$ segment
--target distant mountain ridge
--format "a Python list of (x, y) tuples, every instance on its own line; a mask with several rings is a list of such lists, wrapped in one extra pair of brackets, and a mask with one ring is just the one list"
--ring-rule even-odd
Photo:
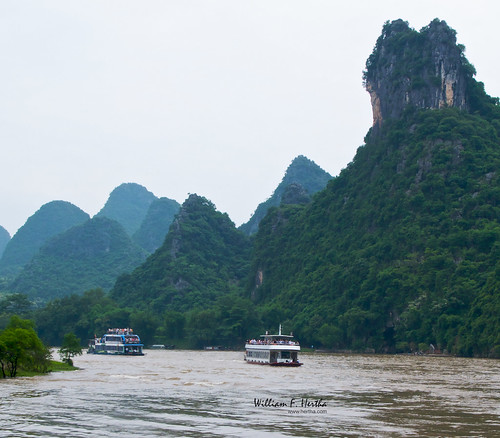
[[(287, 169), (282, 180), (269, 199), (259, 204), (257, 208), (249, 221), (238, 228), (246, 234), (251, 235), (257, 232), (260, 221), (264, 218), (269, 208), (280, 205), (284, 195), (288, 187), (293, 184), (296, 194), (300, 190), (299, 185), (303, 190), (299, 203), (303, 203), (307, 199), (307, 195), (311, 196), (325, 187), (332, 176), (307, 157), (300, 155), (294, 159)], [(289, 196), (285, 198), (286, 202), (293, 202), (289, 192)]]
[[(54, 201), (44, 205), (21, 227), (12, 239), (6, 231), (0, 234), (0, 240), (3, 236), (7, 241), (3, 257), (0, 262), (1, 289), (28, 294), (31, 299), (41, 302), (73, 293), (81, 293), (90, 288), (100, 287), (107, 290), (112, 287), (118, 275), (131, 270), (143, 261), (148, 253), (152, 252), (162, 244), (169, 227), (180, 206), (177, 202), (166, 198), (159, 199), (139, 184), (127, 183), (115, 188), (102, 210), (91, 221), (89, 215), (69, 202), (63, 201)], [(141, 223), (133, 238), (137, 244), (132, 242), (132, 237), (125, 231), (124, 226), (128, 226), (130, 233), (136, 228), (141, 219)], [(98, 246), (107, 241), (113, 246), (101, 251)], [(119, 221), (106, 217), (115, 216)]]
[(63, 201), (52, 201), (44, 205), (28, 219), (24, 225), (20, 228), (8, 243), (0, 260), (0, 275), (14, 277), (25, 266), (38, 251), (49, 239), (65, 231), (74, 226), (83, 223), (91, 217), (82, 210), (69, 202)]
[(123, 228), (117, 221), (104, 217), (95, 217), (54, 237), (41, 247), (39, 252), (9, 286), (10, 290), (26, 294), (32, 299), (40, 302), (73, 294), (81, 294), (86, 291), (97, 288), (110, 289), (118, 276), (133, 269), (145, 260), (147, 254), (144, 250), (134, 244)]
[(145, 217), (151, 204), (158, 198), (155, 195), (139, 184), (133, 183), (123, 183), (112, 191), (107, 201), (101, 210), (94, 216), (99, 217), (106, 217), (115, 220), (122, 225), (129, 236), (131, 236), (140, 228), (141, 224)]
[(156, 249), (162, 245), (173, 221), (180, 209), (180, 205), (177, 201), (164, 197), (152, 201), (139, 229), (132, 236), (133, 241), (152, 254)]

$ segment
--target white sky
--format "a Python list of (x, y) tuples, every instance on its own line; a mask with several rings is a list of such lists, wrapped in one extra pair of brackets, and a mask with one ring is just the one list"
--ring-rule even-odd
[(500, 4), (497, 0), (455, 1), (447, 0), (312, 1), (280, 0), (134, 0), (1, 0), (0, 5), (0, 224), (12, 234), (44, 203), (60, 199), (72, 202), (91, 215), (98, 212), (114, 188), (125, 182), (139, 183), (159, 197), (164, 196), (183, 202), (190, 192), (205, 196), (238, 225), (248, 220), (258, 204), (268, 198), (281, 180), (288, 165), (298, 155), (304, 155), (335, 176), (352, 160), (372, 122), (370, 99), (362, 84), (362, 71), (386, 20), (401, 18), (418, 30), (437, 17), (444, 20), (457, 31), (458, 42), (466, 45), (466, 55), (491, 96), (500, 96), (500, 34), (499, 30)]

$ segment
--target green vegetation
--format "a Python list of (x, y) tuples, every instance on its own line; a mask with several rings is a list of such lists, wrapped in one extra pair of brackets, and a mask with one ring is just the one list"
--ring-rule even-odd
[(96, 217), (104, 217), (115, 220), (122, 225), (128, 235), (132, 236), (139, 228), (146, 215), (151, 204), (157, 199), (155, 195), (139, 184), (131, 183), (123, 183), (112, 191), (104, 207), (97, 213)]
[(260, 287), (249, 289), (261, 309), (276, 309), (300, 337), (313, 344), (330, 348), (385, 351), (415, 351), (420, 344), (434, 345), (453, 353), (465, 355), (497, 356), (500, 343), (498, 293), (500, 286), (498, 274), (500, 254), (500, 193), (499, 189), (500, 149), (499, 132), (500, 108), (494, 107), (489, 121), (478, 114), (468, 114), (455, 109), (407, 111), (401, 120), (386, 123), (380, 135), (367, 137), (367, 144), (359, 149), (353, 162), (319, 194), (311, 205), (301, 208), (276, 210), (267, 216), (256, 237), (252, 274), (260, 272), (264, 280)]
[[(308, 188), (290, 181), (283, 185), (279, 203), (265, 206), (266, 215), (260, 218), (258, 232), (249, 238), (202, 196), (191, 195), (178, 212), (162, 245), (141, 265), (120, 276), (109, 294), (77, 277), (78, 269), (73, 272), (77, 292), (76, 278), (87, 292), (54, 299), (38, 309), (28, 300), (39, 297), (56, 284), (54, 278), (68, 275), (59, 270), (51, 279), (37, 276), (40, 289), (34, 295), (26, 285), (15, 289), (27, 295), (9, 294), (0, 299), (0, 328), (15, 311), (36, 321), (40, 337), (50, 345), (61, 345), (63, 333), (74, 333), (74, 338), (87, 339), (103, 333), (110, 327), (132, 327), (147, 344), (160, 343), (192, 348), (213, 345), (240, 347), (245, 339), (282, 325), (285, 331), (292, 330), (304, 345), (339, 350), (388, 352), (442, 351), (465, 356), (500, 357), (500, 101), (485, 94), (483, 85), (473, 79), (473, 69), (463, 55), (463, 48), (455, 45), (455, 33), (442, 22), (436, 21), (419, 33), (400, 20), (387, 25), (367, 65), (366, 80), (378, 79), (376, 68), (382, 66), (391, 71), (390, 84), (381, 84), (379, 92), (394, 90), (408, 92), (412, 99), (430, 99), (437, 84), (433, 61), (417, 54), (454, 52), (452, 66), (464, 74), (454, 92), (461, 92), (458, 108), (440, 100), (433, 110), (399, 99), (397, 111), (392, 111), (390, 99), (384, 99), (384, 119), (371, 130), (351, 163), (322, 190), (310, 197)], [(67, 262), (96, 277), (98, 272), (78, 263), (97, 253), (79, 239), (77, 245), (46, 246), (39, 254), (52, 257), (43, 265), (35, 258), (30, 268), (52, 274)], [(430, 51), (419, 52), (431, 33), (438, 41)], [(92, 233), (85, 240), (106, 245)], [(404, 90), (397, 84), (410, 77), (409, 88)], [(124, 245), (127, 250), (116, 252), (124, 259), (132, 247)], [(2, 352), (13, 328), (7, 328)], [(388, 44), (385, 56), (379, 46)]]
[(31, 319), (33, 314), (34, 306), (27, 296), (23, 294), (7, 294), (0, 297), (0, 330), (7, 326), (11, 317), (15, 315), (27, 319)]
[(6, 247), (11, 238), (11, 237), (7, 230), (1, 226), (0, 227), (0, 260)]
[(80, 294), (87, 290), (100, 287), (110, 289), (119, 275), (134, 268), (144, 261), (146, 257), (146, 252), (134, 244), (124, 231), (122, 226), (115, 221), (104, 217), (96, 217), (55, 237), (42, 247), (40, 251), (9, 286), (10, 291), (21, 292), (40, 303), (45, 302), (50, 299), (76, 293)]
[(148, 258), (146, 262), (130, 274), (121, 276), (111, 293), (111, 297), (125, 306), (141, 306), (154, 313), (155, 309), (167, 307), (172, 310), (184, 312), (194, 308), (205, 308), (212, 303), (220, 296), (237, 292), (238, 283), (247, 273), (250, 246), (249, 241), (242, 233), (237, 230), (227, 215), (216, 211), (214, 205), (205, 198), (195, 195), (190, 195), (183, 205), (179, 214), (161, 248)]
[(0, 332), (0, 360), (1, 374), (3, 378), (10, 377), (16, 377), (20, 369), (26, 372), (47, 373), (50, 362), (50, 351), (37, 336), (32, 321), (28, 320), (24, 320), (16, 316), (12, 316), (10, 322), (4, 330)]
[(156, 249), (162, 245), (173, 221), (181, 206), (176, 201), (166, 198), (160, 198), (152, 202), (144, 219), (140, 227), (133, 236), (133, 241), (138, 245), (150, 253), (153, 253)]
[(193, 194), (185, 203), (163, 246), (142, 265), (131, 273), (120, 277), (110, 295), (99, 289), (90, 290), (81, 295), (75, 294), (50, 301), (46, 306), (35, 311), (35, 319), (41, 337), (50, 345), (61, 345), (62, 334), (72, 332), (80, 339), (88, 339), (101, 334), (111, 327), (132, 327), (146, 344), (160, 343), (194, 348), (210, 344), (238, 346), (248, 337), (253, 335), (259, 319), (250, 300), (243, 297), (241, 282), (246, 279), (251, 244), (248, 238), (237, 230), (226, 214), (218, 213), (210, 201)]
[(69, 202), (59, 201), (54, 201), (44, 205), (32, 216), (27, 221), (12, 238), (7, 245), (0, 261), (0, 275), (8, 277), (11, 279), (27, 264), (38, 251), (49, 239), (65, 231), (74, 226), (82, 223), (89, 219), (89, 215)]
[(19, 369), (16, 377), (31, 377), (39, 375), (53, 372), (74, 371), (79, 368), (63, 362), (53, 360), (49, 360), (46, 372), (39, 372), (31, 370)]
[(57, 299), (34, 311), (23, 295), (8, 295), (0, 303), (4, 320), (11, 311), (33, 312), (41, 338), (50, 345), (61, 345), (63, 333), (73, 332), (82, 340), (104, 333), (111, 326), (133, 327), (146, 344), (160, 343), (195, 349), (207, 345), (241, 346), (244, 340), (282, 323), (286, 330), (293, 330), (303, 344), (329, 349), (388, 352), (407, 352), (431, 348), (467, 356), (500, 357), (499, 295), (500, 285), (500, 189), (500, 110), (486, 94), (473, 114), (451, 108), (436, 110), (407, 110), (401, 119), (386, 122), (378, 135), (369, 134), (351, 163), (307, 204), (287, 205), (271, 208), (251, 241), (237, 230), (226, 215), (218, 212), (208, 200), (193, 194), (182, 207), (163, 245), (136, 270), (120, 277), (110, 295), (99, 289)]
[(75, 334), (71, 332), (64, 335), (63, 342), (61, 347), (58, 351), (60, 355), (63, 362), (71, 366), (73, 365), (72, 357), (82, 354), (81, 339), (77, 338)]
[(238, 228), (248, 235), (252, 235), (256, 233), (258, 229), (260, 221), (264, 218), (270, 208), (279, 206), (282, 202), (291, 203), (287, 198), (287, 193), (291, 186), (299, 186), (304, 190), (306, 195), (303, 202), (309, 202), (307, 195), (311, 196), (324, 188), (332, 177), (315, 163), (304, 156), (298, 156), (292, 162), (288, 168), (282, 180), (270, 198), (259, 205), (249, 221)]

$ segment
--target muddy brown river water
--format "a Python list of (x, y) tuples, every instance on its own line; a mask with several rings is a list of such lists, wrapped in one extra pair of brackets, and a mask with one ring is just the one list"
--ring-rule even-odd
[(301, 354), (303, 366), (298, 368), (278, 368), (248, 364), (243, 361), (243, 352), (148, 350), (143, 357), (119, 357), (86, 355), (75, 358), (79, 371), (56, 373), (38, 377), (0, 380), (0, 437), (11, 437), (282, 437), (500, 437), (500, 361), (443, 357), (313, 354)]

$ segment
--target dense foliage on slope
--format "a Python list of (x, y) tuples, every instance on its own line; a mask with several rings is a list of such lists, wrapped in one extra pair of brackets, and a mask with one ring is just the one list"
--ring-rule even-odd
[(437, 19), (419, 33), (409, 28), (406, 22), (398, 21), (386, 24), (367, 65), (365, 81), (374, 109), (374, 128), (350, 165), (322, 191), (308, 207), (276, 209), (262, 223), (256, 239), (248, 292), (265, 314), (276, 314), (309, 342), (329, 348), (364, 349), (379, 351), (412, 351), (437, 348), (464, 355), (500, 356), (500, 323), (499, 318), (500, 264), (500, 184), (500, 110), (497, 100), (485, 94), (483, 84), (473, 80), (474, 69), (463, 56), (463, 47), (456, 45), (455, 32)]
[(52, 239), (43, 246), (40, 251), (11, 284), (9, 290), (23, 293), (37, 301), (46, 301), (50, 299), (67, 295), (82, 293), (87, 290), (99, 287), (106, 289), (110, 289), (119, 275), (130, 271), (145, 260), (146, 252), (134, 244), (124, 231), (122, 226), (115, 221), (104, 217), (95, 217), (81, 225), (76, 226)]
[(89, 219), (89, 215), (69, 202), (61, 201), (53, 201), (44, 205), (33, 215), (25, 223), (12, 238), (9, 242), (0, 261), (0, 275), (12, 277), (16, 275), (32, 258), (37, 253), (41, 246), (54, 236), (65, 231), (74, 226), (82, 223)]
[(17, 316), (12, 316), (8, 324), (4, 330), (0, 330), (0, 378), (12, 377), (16, 377), (20, 370), (27, 371), (33, 371), (39, 373), (46, 373), (49, 369), (51, 354), (49, 348), (45, 346), (39, 338), (31, 320), (24, 320)]
[[(323, 189), (331, 178), (331, 175), (319, 167), (316, 163), (301, 155), (294, 159), (288, 168), (282, 180), (269, 199), (259, 205), (249, 221), (239, 227), (246, 235), (251, 235), (257, 232), (260, 222), (265, 216), (269, 209), (280, 205), (290, 185), (295, 187), (300, 186), (310, 196)], [(285, 202), (289, 203), (294, 202), (286, 199)]]
[(153, 309), (157, 308), (184, 311), (198, 307), (203, 307), (213, 303), (217, 297), (235, 290), (239, 281), (247, 274), (250, 242), (234, 225), (227, 215), (217, 211), (212, 203), (205, 198), (195, 195), (191, 195), (183, 204), (163, 245), (141, 266), (132, 273), (119, 278), (112, 292), (112, 297), (119, 302), (135, 303), (139, 307)]
[(176, 201), (164, 197), (153, 201), (150, 206), (146, 215), (139, 228), (133, 236), (133, 241), (150, 253), (153, 253), (156, 249), (162, 245), (176, 214), (177, 214), (181, 206)]
[[(251, 291), (261, 306), (278, 308), (303, 338), (330, 348), (373, 348), (379, 351), (405, 351), (422, 343), (435, 345), (457, 353), (488, 355), (500, 347), (500, 335), (498, 298), (500, 261), (500, 187), (499, 183), (500, 155), (500, 113), (496, 107), (492, 121), (454, 109), (409, 111), (401, 121), (386, 123), (380, 135), (369, 137), (365, 146), (359, 149), (353, 162), (318, 195), (313, 204), (298, 211), (276, 210), (263, 223), (256, 239), (252, 278), (257, 274), (264, 281)], [(489, 327), (482, 334), (467, 327)]]
[(96, 215), (98, 217), (106, 217), (115, 220), (122, 225), (129, 236), (132, 236), (139, 228), (146, 215), (151, 204), (157, 199), (155, 195), (139, 184), (131, 183), (124, 183), (114, 189), (111, 193), (105, 205)]

